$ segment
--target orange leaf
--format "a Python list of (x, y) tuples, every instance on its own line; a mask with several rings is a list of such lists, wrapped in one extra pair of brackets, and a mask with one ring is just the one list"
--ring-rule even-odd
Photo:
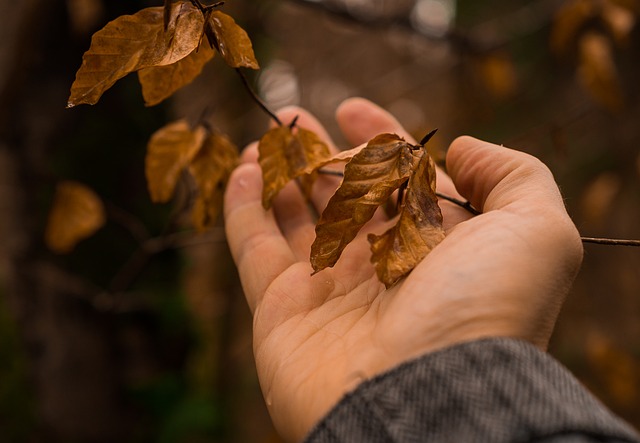
[(506, 99), (513, 95), (516, 91), (518, 82), (515, 67), (508, 53), (501, 51), (497, 51), (482, 57), (479, 61), (479, 73), (487, 90), (495, 97), (501, 99)]
[[(305, 174), (312, 174), (315, 166), (323, 160), (329, 158), (329, 150), (327, 145), (314, 133), (303, 128), (291, 128), (287, 126), (279, 126), (267, 132), (259, 142), (259, 160), (263, 173), (263, 194), (262, 199), (263, 205), (267, 210), (271, 207), (273, 199), (288, 182)], [(309, 180), (313, 181), (313, 176)], [(310, 187), (309, 182), (306, 187)]]
[(65, 181), (58, 184), (50, 212), (45, 234), (45, 242), (52, 251), (62, 254), (71, 252), (78, 242), (92, 235), (105, 224), (105, 213), (103, 205), (99, 197), (90, 189), (83, 184), (71, 181)]
[(424, 151), (422, 158), (410, 178), (400, 210), (400, 215), (397, 224), (380, 236), (369, 234), (368, 239), (371, 244), (372, 255), (371, 260), (374, 264), (379, 278), (388, 289), (414, 268), (444, 237), (444, 231), (442, 227), (442, 216), (435, 192), (435, 181), (436, 177), (435, 164), (429, 155)]
[(244, 29), (237, 25), (233, 18), (228, 15), (216, 10), (211, 13), (208, 23), (213, 35), (209, 34), (212, 45), (216, 47), (227, 64), (234, 68), (244, 67), (254, 69), (259, 69), (259, 65), (255, 57), (251, 41)]
[(201, 73), (204, 66), (213, 57), (215, 53), (208, 44), (204, 44), (187, 56), (177, 62), (170, 65), (145, 68), (138, 71), (139, 80), (142, 87), (142, 91), (146, 106), (152, 106), (157, 104), (169, 97), (179, 89), (190, 83)]
[(336, 263), (345, 247), (352, 241), (365, 223), (371, 219), (378, 206), (384, 204), (394, 191), (408, 180), (417, 158), (414, 152), (414, 147), (395, 134), (381, 134), (373, 139), (346, 164), (342, 183), (330, 200), (316, 226), (316, 237), (311, 249), (311, 262), (313, 269), (317, 272)]
[(605, 24), (608, 28), (617, 43), (621, 45), (628, 43), (630, 34), (636, 23), (636, 18), (633, 11), (627, 6), (626, 7), (609, 0), (602, 3), (602, 17)]
[(604, 391), (601, 395), (605, 394), (610, 400), (621, 407), (633, 409), (634, 404), (637, 404), (637, 394), (640, 388), (640, 360), (632, 350), (623, 348), (609, 337), (595, 330), (586, 336), (586, 356), (588, 366), (593, 372)]
[(580, 63), (578, 73), (579, 79), (587, 90), (597, 102), (610, 110), (615, 111), (619, 110), (623, 103), (622, 92), (620, 87), (617, 68), (613, 59), (610, 42), (604, 35), (594, 32), (590, 32), (581, 37), (580, 43)]
[(211, 134), (205, 140), (202, 147), (189, 166), (189, 170), (195, 180), (199, 193), (192, 212), (192, 217), (194, 225), (199, 231), (203, 231), (210, 227), (217, 219), (222, 207), (224, 191), (230, 175), (237, 165), (239, 160), (238, 149), (227, 137), (216, 134)]
[(101, 30), (94, 34), (89, 50), (83, 55), (83, 62), (77, 73), (76, 78), (71, 88), (71, 94), (67, 106), (71, 107), (81, 104), (96, 104), (103, 93), (113, 85), (116, 81), (130, 73), (148, 67), (170, 65), (191, 54), (198, 46), (203, 26), (203, 15), (189, 3), (179, 2), (173, 5), (168, 30), (164, 32), (164, 7), (146, 8), (133, 15), (122, 16), (109, 23)]
[(206, 130), (202, 127), (197, 127), (193, 131), (187, 121), (181, 120), (172, 123), (162, 128), (153, 134), (148, 144), (145, 165), (145, 170), (148, 188), (153, 202), (168, 202), (173, 195), (176, 185), (181, 173), (191, 162), (202, 146), (206, 135)]
[(574, 40), (583, 24), (585, 23), (597, 13), (593, 0), (573, 0), (566, 3), (557, 13), (553, 21), (550, 39), (550, 44), (553, 51), (558, 54), (563, 54), (568, 50), (571, 43)]

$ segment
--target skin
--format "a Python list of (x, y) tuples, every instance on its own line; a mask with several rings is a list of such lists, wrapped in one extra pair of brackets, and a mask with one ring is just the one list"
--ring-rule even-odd
[[(446, 160), (448, 175), (438, 171), (438, 192), (469, 201), (484, 213), (476, 218), (452, 203), (440, 201), (447, 237), (402, 281), (387, 291), (376, 277), (366, 236), (367, 232), (383, 233), (390, 224), (381, 210), (346, 249), (336, 266), (313, 275), (308, 256), (315, 234), (313, 221), (297, 188), (291, 184), (278, 195), (271, 212), (261, 207), (262, 184), (255, 144), (245, 151), (243, 164), (232, 174), (226, 193), (225, 214), (228, 240), (254, 320), (254, 353), (262, 391), (275, 426), (287, 441), (300, 441), (344, 395), (362, 381), (411, 359), (454, 344), (485, 337), (511, 337), (527, 340), (545, 350), (562, 303), (581, 264), (583, 248), (577, 230), (567, 214), (559, 190), (548, 167), (530, 155), (468, 137), (458, 138), (450, 145)], [(394, 132), (414, 142), (391, 115), (367, 100), (354, 98), (343, 102), (335, 116), (347, 140), (354, 146), (364, 143), (379, 133)], [(303, 110), (289, 107), (278, 114), (285, 123), (299, 115), (298, 125), (316, 132), (336, 150), (321, 124)], [(339, 183), (339, 178), (322, 175), (314, 188), (312, 201), (320, 213)]]

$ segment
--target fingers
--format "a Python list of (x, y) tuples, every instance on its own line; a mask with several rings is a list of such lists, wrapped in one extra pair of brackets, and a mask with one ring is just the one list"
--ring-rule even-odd
[(507, 207), (511, 205), (522, 206), (543, 202), (547, 206), (552, 206), (564, 211), (564, 205), (558, 188), (550, 171), (542, 162), (530, 155), (469, 137), (460, 137), (452, 143), (447, 155), (447, 168), (459, 192), (476, 207), (486, 212)]
[(254, 311), (270, 283), (290, 266), (296, 262), (296, 258), (289, 245), (281, 233), (272, 212), (264, 210), (261, 203), (262, 177), (259, 166), (255, 163), (246, 163), (236, 168), (229, 181), (225, 195), (224, 214), (227, 240), (239, 272), (249, 307)]
[(293, 120), (297, 118), (296, 125), (314, 132), (320, 139), (326, 142), (332, 154), (337, 153), (338, 151), (330, 136), (327, 132), (322, 124), (312, 115), (308, 111), (296, 106), (290, 106), (282, 109), (277, 112), (278, 116), (283, 123), (284, 124), (290, 124)]
[(535, 241), (538, 247), (552, 252), (549, 256), (555, 255), (566, 258), (566, 263), (577, 269), (582, 258), (582, 245), (579, 234), (566, 211), (562, 197), (551, 172), (542, 162), (530, 155), (468, 137), (460, 137), (452, 143), (447, 156), (447, 168), (458, 190), (476, 207), (487, 213), (498, 210), (505, 214), (515, 215), (509, 225), (510, 230)]
[[(344, 101), (338, 108), (336, 112), (336, 119), (342, 131), (349, 142), (354, 145), (364, 144), (377, 135), (383, 133), (396, 133), (411, 143), (416, 143), (414, 139), (390, 113), (377, 105), (363, 98), (351, 98)], [(469, 218), (470, 214), (466, 212), (459, 207), (447, 201), (441, 201), (440, 205), (443, 212), (444, 228), (447, 229)], [(454, 198), (462, 198), (457, 191), (450, 178), (441, 169), (437, 167), (437, 187), (439, 192)]]
[(411, 143), (416, 143), (410, 134), (406, 132), (400, 123), (388, 112), (382, 108), (367, 100), (362, 98), (351, 98), (342, 102), (336, 111), (336, 119), (342, 131), (349, 143), (355, 146), (365, 143), (377, 135), (383, 133), (394, 133), (399, 135)]

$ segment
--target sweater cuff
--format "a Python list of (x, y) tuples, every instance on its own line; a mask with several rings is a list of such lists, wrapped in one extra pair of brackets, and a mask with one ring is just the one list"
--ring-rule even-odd
[(580, 441), (608, 441), (639, 442), (640, 438), (631, 427), (615, 416), (583, 387), (566, 369), (550, 356), (527, 342), (506, 338), (490, 338), (459, 344), (418, 358), (362, 383), (353, 391), (345, 396), (311, 432), (305, 441), (309, 443), (330, 442), (405, 442), (413, 441), (448, 442), (482, 441), (493, 442), (535, 441), (550, 441), (563, 437)]

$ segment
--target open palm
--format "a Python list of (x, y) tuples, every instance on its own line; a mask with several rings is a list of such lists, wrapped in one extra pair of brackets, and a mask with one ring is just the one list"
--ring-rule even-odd
[[(313, 275), (308, 255), (315, 235), (313, 220), (299, 191), (293, 184), (283, 190), (274, 203), (274, 211), (264, 211), (261, 205), (262, 181), (254, 146), (245, 153), (245, 163), (234, 172), (226, 194), (225, 215), (228, 239), (250, 308), (254, 315), (254, 352), (263, 393), (276, 427), (288, 440), (300, 440), (327, 411), (360, 382), (419, 355), (461, 342), (487, 336), (508, 336), (526, 339), (542, 347), (546, 346), (560, 306), (580, 263), (582, 250), (578, 234), (568, 216), (549, 170), (531, 156), (465, 137), (453, 143), (446, 161), (451, 178), (439, 173), (437, 190), (452, 197), (467, 198), (484, 213), (474, 218), (463, 209), (448, 202), (441, 202), (447, 237), (401, 282), (387, 291), (378, 280), (370, 260), (367, 232), (382, 233), (389, 225), (381, 210), (345, 250), (337, 265)], [(336, 116), (345, 136), (355, 146), (382, 132), (392, 132), (409, 138), (397, 121), (382, 109), (362, 99), (350, 99), (340, 107)], [(336, 177), (322, 176), (313, 189), (313, 205), (321, 211), (339, 183)], [(298, 108), (281, 112), (284, 122), (300, 114), (299, 125), (311, 129), (332, 144), (317, 120)]]

